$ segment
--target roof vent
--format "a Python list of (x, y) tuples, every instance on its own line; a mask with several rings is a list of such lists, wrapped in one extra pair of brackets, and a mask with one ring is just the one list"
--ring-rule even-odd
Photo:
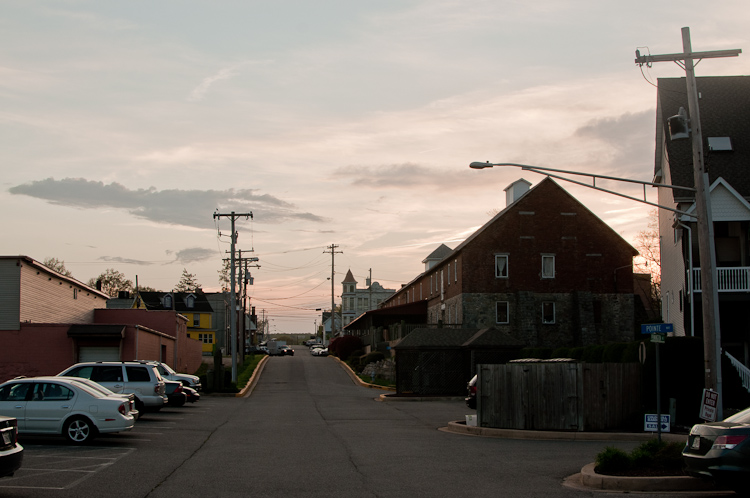
[(730, 137), (708, 137), (708, 146), (710, 151), (731, 151), (733, 150)]

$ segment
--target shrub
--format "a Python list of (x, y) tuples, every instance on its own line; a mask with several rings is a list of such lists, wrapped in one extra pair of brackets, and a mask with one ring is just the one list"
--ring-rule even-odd
[(567, 358), (571, 357), (570, 351), (571, 352), (570, 348), (562, 347), (554, 350), (553, 350), (551, 354), (551, 358)]
[(631, 466), (631, 459), (629, 455), (616, 447), (608, 446), (605, 450), (598, 454), (596, 458), (595, 472), (605, 474), (629, 469)]
[(338, 357), (343, 361), (346, 361), (353, 352), (362, 349), (363, 345), (362, 341), (358, 336), (347, 335), (340, 337), (338, 337), (329, 344), (329, 351)]
[(592, 346), (585, 348), (582, 360), (588, 363), (602, 363), (602, 360), (605, 347), (606, 346), (598, 345), (596, 346)]
[(627, 347), (627, 343), (613, 343), (605, 346), (602, 355), (602, 362), (607, 363), (618, 363), (622, 362), (624, 353)]

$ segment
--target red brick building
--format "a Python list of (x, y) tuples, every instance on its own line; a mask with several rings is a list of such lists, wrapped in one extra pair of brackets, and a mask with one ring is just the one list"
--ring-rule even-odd
[(97, 360), (133, 360), (138, 359), (163, 361), (177, 370), (192, 373), (201, 365), (201, 343), (187, 337), (186, 317), (173, 312), (148, 312), (144, 310), (104, 310), (109, 296), (74, 279), (58, 273), (27, 256), (0, 256), (0, 364), (0, 381), (19, 376), (55, 375), (75, 362)]
[(533, 188), (524, 180), (519, 180), (506, 189), (508, 206), (452, 251), (443, 250), (440, 261), (426, 260), (426, 271), (404, 286), (385, 303), (385, 307), (427, 301), (427, 323), (467, 329), (494, 328), (506, 332), (531, 347), (569, 347), (632, 340), (634, 335), (634, 293), (632, 259), (638, 252), (599, 218), (550, 178), (546, 178)]

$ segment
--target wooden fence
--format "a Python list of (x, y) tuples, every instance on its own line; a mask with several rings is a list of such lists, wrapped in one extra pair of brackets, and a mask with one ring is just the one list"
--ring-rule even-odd
[(492, 365), (480, 365), (478, 369), (478, 401), (477, 406), (478, 424), (483, 427), (536, 430), (593, 431), (615, 429), (630, 425), (641, 418), (640, 364), (540, 363), (512, 363)]

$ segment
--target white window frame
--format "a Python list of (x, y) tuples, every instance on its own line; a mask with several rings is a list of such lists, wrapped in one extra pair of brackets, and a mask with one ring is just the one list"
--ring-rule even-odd
[[(505, 253), (501, 254), (495, 254), (495, 277), (505, 279), (509, 278), (509, 254)], [(499, 269), (498, 260), (505, 260), (504, 267), (504, 275), (499, 274), (498, 269)]]
[[(509, 302), (507, 301), (497, 301), (496, 304), (496, 324), (506, 324), (510, 323), (510, 316)], [(500, 321), (500, 317), (498, 311), (500, 307), (501, 303), (505, 305), (505, 310), (506, 320), (504, 321)]]
[[(555, 279), (555, 254), (541, 254), (541, 279)], [(551, 261), (551, 268), (547, 268), (545, 265), (545, 261)]]
[[(541, 311), (542, 315), (541, 319), (543, 324), (556, 324), (556, 306), (555, 302), (546, 301), (542, 303), (542, 309)], [(546, 320), (545, 310), (545, 306), (549, 306), (547, 305), (551, 305), (552, 309), (552, 320)]]

